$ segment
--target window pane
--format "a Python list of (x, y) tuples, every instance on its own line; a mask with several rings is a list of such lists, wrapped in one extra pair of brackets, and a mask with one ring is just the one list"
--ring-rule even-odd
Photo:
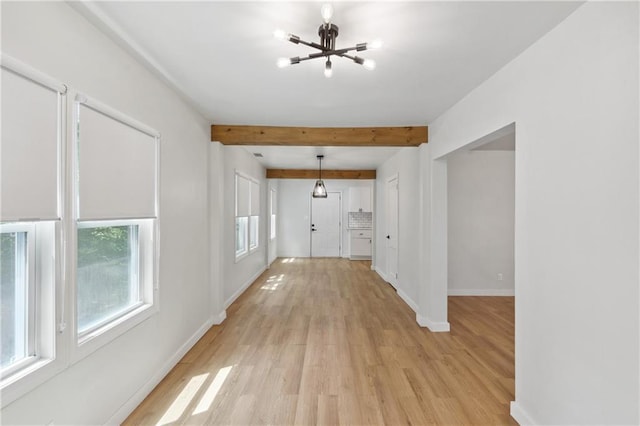
[(82, 332), (114, 317), (141, 301), (138, 271), (138, 225), (115, 226), (84, 228), (78, 228), (77, 306), (78, 310), (78, 332)]
[(236, 217), (236, 256), (243, 254), (247, 251), (247, 237), (248, 217)]
[(28, 284), (27, 269), (26, 232), (0, 233), (0, 285), (1, 307), (1, 365), (3, 369), (27, 357), (28, 328), (27, 321), (28, 303), (27, 292)]
[(250, 219), (250, 238), (249, 247), (252, 249), (257, 247), (259, 242), (258, 240), (259, 230), (259, 216), (251, 216)]

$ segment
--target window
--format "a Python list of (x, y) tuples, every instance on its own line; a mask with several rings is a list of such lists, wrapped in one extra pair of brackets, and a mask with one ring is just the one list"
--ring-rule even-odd
[(63, 132), (66, 107), (66, 86), (8, 56), (3, 54), (0, 68), (1, 96), (0, 179), (0, 387), (2, 393), (1, 404), (5, 406), (51, 377), (63, 368), (63, 361), (57, 360), (56, 347), (62, 341), (57, 329), (56, 312), (63, 312), (61, 301), (56, 299), (56, 286), (60, 285), (61, 261), (56, 230), (60, 230), (63, 162), (62, 154)]
[(258, 182), (236, 171), (235, 179), (236, 213), (235, 224), (236, 240), (235, 249), (236, 261), (259, 248), (259, 228), (260, 198), (260, 188)]
[(76, 98), (76, 119), (77, 131), (75, 172), (76, 176), (75, 197), (76, 224), (75, 271), (75, 327), (77, 343), (74, 356), (77, 360), (149, 316), (157, 310), (156, 295), (156, 263), (157, 250), (155, 235), (157, 223), (158, 159), (158, 147), (159, 135), (153, 130), (94, 100), (78, 94)]
[(77, 298), (78, 334), (82, 336), (108, 322), (140, 306), (144, 301), (140, 265), (140, 244), (139, 233), (140, 224), (97, 224), (84, 223), (78, 226), (77, 253)]
[(277, 203), (276, 196), (276, 191), (272, 188), (270, 191), (270, 239), (272, 240), (276, 238), (276, 212), (277, 208), (276, 201)]
[(250, 250), (253, 250), (257, 248), (259, 244), (259, 216), (250, 216), (250, 223), (249, 227), (250, 231), (249, 246)]
[(19, 225), (2, 225), (0, 236), (0, 286), (2, 305), (0, 329), (2, 342), (0, 366), (4, 375), (8, 375), (36, 356), (35, 349), (35, 275), (33, 269), (33, 256), (29, 256), (28, 251), (33, 246), (33, 242), (28, 241), (32, 234), (27, 227)]
[(248, 251), (247, 243), (248, 225), (248, 217), (236, 217), (236, 257), (241, 256)]

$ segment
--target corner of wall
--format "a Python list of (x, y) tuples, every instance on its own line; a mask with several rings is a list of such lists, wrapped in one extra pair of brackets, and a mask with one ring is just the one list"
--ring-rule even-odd
[(512, 418), (516, 420), (521, 426), (532, 425), (536, 424), (518, 402), (514, 401), (511, 401), (510, 406), (510, 414)]
[(449, 322), (437, 322), (433, 321), (426, 317), (416, 313), (416, 322), (422, 327), (426, 327), (432, 332), (450, 332), (450, 326)]

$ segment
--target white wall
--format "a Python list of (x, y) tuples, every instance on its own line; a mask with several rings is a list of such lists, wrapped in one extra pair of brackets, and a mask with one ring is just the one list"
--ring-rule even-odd
[(399, 186), (399, 209), (398, 224), (399, 228), (398, 247), (398, 269), (397, 288), (398, 294), (416, 311), (418, 305), (420, 270), (420, 259), (419, 255), (420, 247), (419, 229), (420, 225), (420, 196), (419, 163), (418, 148), (403, 148), (377, 169), (375, 204), (376, 208), (375, 223), (379, 231), (375, 235), (376, 250), (374, 263), (376, 270), (384, 279), (387, 275), (387, 258), (386, 254), (387, 216), (386, 208), (387, 204), (386, 183), (392, 176), (397, 175)]
[[(521, 423), (556, 424), (639, 424), (639, 413), (639, 197), (638, 102), (639, 55), (638, 36), (639, 18), (638, 3), (588, 2), (430, 125), (429, 174), (440, 183), (430, 188), (432, 201), (443, 187), (435, 159), (515, 121), (516, 129), (515, 275), (516, 279), (516, 399), (511, 411)], [(446, 253), (446, 236), (434, 240), (425, 268), (433, 270), (442, 266), (433, 259)], [(444, 203), (429, 206), (427, 220), (439, 225)], [(426, 293), (446, 286), (446, 278), (424, 282)]]
[[(515, 199), (515, 151), (504, 151), (464, 150), (447, 156), (448, 220), (448, 295), (514, 295), (514, 237)], [(498, 279), (498, 274), (502, 274), (502, 280)]]
[(3, 424), (103, 424), (115, 415), (126, 415), (152, 387), (177, 360), (192, 336), (199, 336), (211, 322), (212, 313), (209, 305), (207, 167), (210, 123), (187, 105), (173, 92), (66, 4), (61, 2), (34, 3), (2, 2), (2, 51), (17, 59), (160, 131), (162, 135), (161, 143), (160, 232), (161, 236), (160, 287), (160, 312), (109, 343), (4, 408), (1, 416)]
[[(279, 179), (279, 187), (278, 198), (279, 210), (278, 224), (279, 228), (278, 241), (278, 257), (310, 257), (310, 216), (311, 194), (315, 181), (307, 179)], [(373, 180), (330, 180), (324, 179), (325, 185), (328, 192), (342, 192), (342, 233), (341, 237), (342, 257), (349, 257), (350, 249), (350, 240), (347, 227), (348, 219), (349, 187), (368, 187), (373, 189), (374, 184)]]
[[(240, 146), (224, 146), (224, 186), (223, 263), (223, 282), (225, 307), (232, 303), (266, 268), (267, 264), (268, 224), (267, 210), (268, 206), (267, 197), (267, 187), (266, 170), (246, 149)], [(259, 248), (245, 257), (236, 262), (235, 257), (235, 174), (236, 170), (259, 181), (260, 187)]]

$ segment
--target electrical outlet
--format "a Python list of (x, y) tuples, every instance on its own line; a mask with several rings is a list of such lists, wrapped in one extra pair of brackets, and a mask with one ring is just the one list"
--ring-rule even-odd
[(497, 275), (497, 279), (498, 281), (502, 281), (503, 279), (503, 275), (502, 273), (498, 273)]

